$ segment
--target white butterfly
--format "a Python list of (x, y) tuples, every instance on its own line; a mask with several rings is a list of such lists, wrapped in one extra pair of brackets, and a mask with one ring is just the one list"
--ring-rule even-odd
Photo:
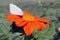
[(11, 3), (10, 2), (9, 8), (10, 6), (10, 13), (15, 15), (19, 15), (22, 16), (23, 15), (23, 11), (17, 6)]

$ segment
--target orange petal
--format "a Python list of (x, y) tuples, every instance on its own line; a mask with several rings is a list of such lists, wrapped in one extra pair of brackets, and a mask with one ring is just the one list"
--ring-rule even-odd
[(34, 29), (33, 23), (29, 23), (23, 27), (24, 31), (26, 35), (26, 36), (30, 36), (32, 33)]
[(43, 28), (47, 28), (47, 25), (43, 24), (45, 23), (39, 22), (34, 22), (36, 29), (41, 31)]
[(9, 22), (15, 21), (11, 18), (13, 18), (13, 15), (9, 14), (4, 17), (7, 18)]
[(38, 21), (48, 23), (50, 24), (50, 21), (44, 18), (38, 18), (36, 17), (35, 21)]
[(25, 25), (26, 23), (27, 25), (27, 22), (23, 22), (19, 20), (18, 20), (14, 23), (18, 26), (16, 27), (21, 27)]
[(22, 21), (24, 20), (19, 17), (20, 16), (15, 15), (9, 14), (5, 17), (7, 18), (9, 22), (14, 22), (18, 20)]

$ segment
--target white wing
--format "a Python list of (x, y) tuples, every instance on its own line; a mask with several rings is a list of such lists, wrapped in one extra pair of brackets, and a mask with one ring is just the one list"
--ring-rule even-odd
[(21, 15), (22, 16), (23, 15), (23, 11), (17, 6), (11, 3), (10, 2), (9, 8), (10, 6), (10, 13), (16, 15)]

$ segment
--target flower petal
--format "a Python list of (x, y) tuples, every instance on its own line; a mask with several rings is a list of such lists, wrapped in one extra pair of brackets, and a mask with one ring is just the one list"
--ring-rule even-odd
[(16, 22), (14, 23), (18, 26), (16, 27), (20, 27), (26, 24), (26, 22), (19, 16), (10, 14), (5, 17), (7, 18), (9, 22)]
[(25, 25), (26, 23), (27, 25), (27, 22), (23, 22), (21, 21), (20, 23), (20, 20), (18, 20), (14, 23), (18, 26), (16, 27), (21, 27)]
[(32, 33), (34, 29), (33, 23), (29, 22), (31, 23), (29, 23), (23, 27), (24, 31), (26, 35), (26, 36), (30, 36)]
[(45, 23), (39, 22), (34, 22), (34, 24), (36, 28), (36, 29), (41, 31), (42, 29), (47, 28), (47, 25), (43, 24)]
[(9, 14), (5, 17), (7, 18), (9, 22), (14, 22), (18, 20), (22, 21), (24, 20), (19, 17), (20, 16), (15, 15)]
[(50, 21), (44, 18), (37, 18), (37, 16), (35, 21), (41, 21), (39, 22), (49, 23), (50, 25)]

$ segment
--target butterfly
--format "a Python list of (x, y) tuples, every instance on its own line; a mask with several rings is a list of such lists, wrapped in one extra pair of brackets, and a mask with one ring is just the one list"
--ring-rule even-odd
[[(17, 6), (15, 4), (12, 4), (11, 2), (9, 6), (10, 7), (10, 13), (6, 15), (6, 17), (9, 22), (15, 22), (16, 25), (16, 27), (21, 28), (22, 27), (26, 36), (30, 36), (33, 33), (34, 28), (36, 28), (39, 31), (43, 30), (44, 28), (47, 28), (47, 25), (46, 24), (50, 24), (50, 21), (44, 18), (40, 18), (32, 15), (33, 15), (26, 11), (23, 11), (22, 9)], [(47, 23), (45, 24), (45, 23)]]

